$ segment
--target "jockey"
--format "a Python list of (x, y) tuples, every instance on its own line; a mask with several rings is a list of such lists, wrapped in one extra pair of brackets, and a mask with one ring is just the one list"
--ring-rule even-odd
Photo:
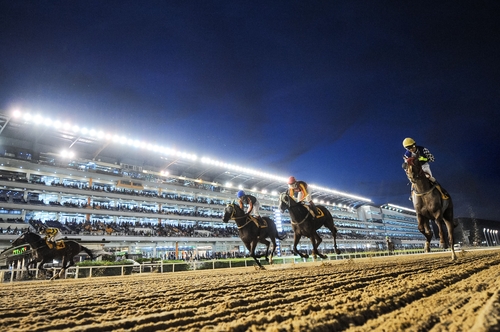
[(49, 246), (49, 248), (56, 248), (56, 243), (62, 235), (61, 234), (58, 228), (50, 227), (43, 227), (40, 234), (45, 235), (45, 240)]
[(406, 150), (403, 157), (405, 161), (411, 157), (417, 157), (422, 167), (422, 169), (431, 182), (436, 182), (436, 181), (432, 174), (429, 163), (434, 162), (435, 158), (434, 157), (427, 148), (421, 146), (417, 146), (415, 141), (411, 138), (404, 138), (403, 145)]
[[(289, 195), (299, 203), (304, 201), (308, 203), (310, 208), (309, 209), (310, 213), (316, 218), (316, 208), (307, 189), (307, 184), (303, 181), (296, 181), (295, 177), (291, 176), (288, 181), (289, 191)], [(295, 193), (297, 193), (297, 198), (295, 199)]]
[(252, 212), (252, 216), (254, 216), (258, 221), (262, 220), (259, 212), (260, 204), (260, 203), (255, 196), (251, 195), (247, 195), (243, 190), (239, 190), (237, 193), (238, 202), (241, 209), (243, 210), (244, 208), (244, 204), (247, 204), (248, 206), (246, 214), (250, 215)]
[[(429, 163), (434, 162), (435, 158), (434, 157), (427, 148), (421, 146), (417, 146), (415, 141), (411, 138), (405, 138), (402, 144), (406, 150), (403, 157), (405, 161), (409, 158), (414, 157), (414, 158), (418, 157), (422, 169), (426, 175), (426, 176), (437, 188), (440, 192), (443, 198), (446, 199), (449, 197), (448, 193), (442, 188), (433, 176), (430, 167)], [(410, 201), (413, 198), (410, 196)], [(412, 190), (413, 192), (413, 185)]]

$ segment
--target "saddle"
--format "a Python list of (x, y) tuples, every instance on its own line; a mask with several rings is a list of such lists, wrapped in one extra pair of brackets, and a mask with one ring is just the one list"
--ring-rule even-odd
[[(55, 249), (58, 250), (65, 248), (66, 246), (64, 242), (64, 240), (60, 240), (55, 242)], [(49, 249), (54, 249), (54, 243), (50, 242), (51, 241), (46, 240), (46, 243)]]
[(265, 219), (261, 218), (260, 219), (253, 216), (249, 215), (250, 220), (255, 223), (256, 226), (260, 228), (267, 228), (268, 226), (267, 221)]
[(440, 185), (436, 180), (436, 179), (426, 172), (424, 172), (427, 178), (433, 183), (440, 193), (443, 200), (445, 200), (449, 199), (449, 195), (447, 193)]
[(435, 185), (439, 192), (440, 192), (441, 196), (442, 199), (444, 200), (448, 200), (449, 198), (449, 196), (445, 190), (436, 182)]
[[(324, 217), (324, 213), (323, 212), (320, 208), (316, 207), (315, 208), (315, 218), (320, 218)], [(303, 204), (308, 210), (310, 214), (314, 217), (312, 213), (311, 209), (308, 205), (304, 204)]]

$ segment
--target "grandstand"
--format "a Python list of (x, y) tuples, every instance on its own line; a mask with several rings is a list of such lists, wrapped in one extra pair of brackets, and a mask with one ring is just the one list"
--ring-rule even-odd
[[(180, 258), (207, 258), (245, 255), (246, 250), (238, 237), (234, 223), (222, 223), (222, 213), (226, 204), (234, 200), (236, 192), (241, 189), (258, 197), (261, 202), (261, 214), (273, 218), (288, 236), (280, 245), (282, 256), (290, 253), (293, 235), (288, 214), (277, 210), (278, 195), (287, 189), (287, 176), (274, 175), (208, 158), (198, 158), (194, 155), (150, 142), (139, 141), (121, 134), (108, 134), (98, 128), (92, 128), (25, 113), (17, 112), (13, 114), (0, 114), (0, 249), (10, 246), (10, 242), (25, 228), (37, 229), (42, 224), (59, 227), (67, 237), (119, 254), (137, 254), (145, 257)], [(329, 209), (339, 230), (339, 248), (348, 251), (361, 251), (384, 248), (386, 236), (398, 240), (403, 248), (423, 247), (424, 239), (417, 229), (417, 221), (413, 210), (388, 204), (376, 206), (369, 199), (318, 186), (311, 186), (313, 200)], [(320, 229), (324, 241), (320, 248), (324, 253), (332, 251), (333, 243), (326, 229)], [(310, 242), (304, 238), (300, 244), (302, 249), (310, 249)]]

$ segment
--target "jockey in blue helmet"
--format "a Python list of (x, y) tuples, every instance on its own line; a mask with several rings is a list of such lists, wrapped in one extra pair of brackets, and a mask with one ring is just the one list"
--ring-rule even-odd
[(243, 209), (245, 204), (249, 205), (246, 214), (251, 214), (259, 220), (260, 218), (259, 207), (260, 209), (260, 204), (256, 197), (252, 195), (247, 195), (243, 190), (239, 190), (237, 193), (238, 202), (241, 209)]

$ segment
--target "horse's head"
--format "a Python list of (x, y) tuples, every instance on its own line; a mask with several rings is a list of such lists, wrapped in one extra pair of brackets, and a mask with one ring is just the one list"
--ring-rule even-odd
[(278, 205), (281, 212), (283, 213), (288, 209), (289, 209), (291, 205), (293, 200), (289, 195), (287, 192), (280, 193)]
[(423, 172), (421, 164), (417, 157), (411, 157), (406, 159), (402, 166), (405, 171), (408, 178), (411, 182), (415, 182), (417, 180), (422, 176), (425, 178), (425, 174)]
[(241, 210), (237, 204), (233, 201), (232, 203), (227, 204), (224, 210), (223, 222), (227, 223), (229, 220), (234, 219), (237, 215), (239, 210)]
[(28, 231), (25, 232), (12, 242), (12, 246), (16, 246), (29, 243), (30, 244), (40, 240), (41, 237), (39, 235), (28, 230)]

